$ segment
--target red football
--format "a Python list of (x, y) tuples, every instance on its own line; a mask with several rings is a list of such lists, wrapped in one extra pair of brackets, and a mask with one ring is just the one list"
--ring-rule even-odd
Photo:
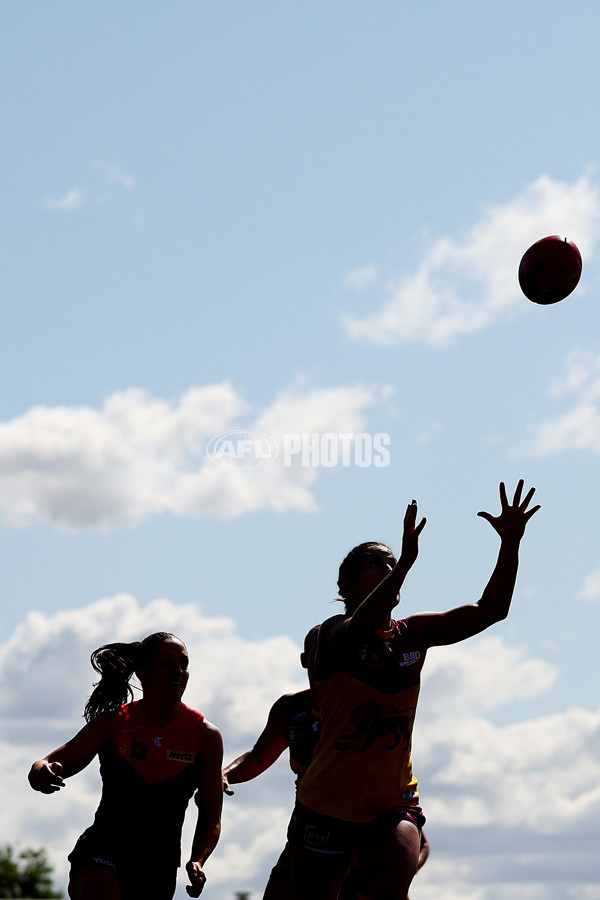
[(558, 235), (552, 235), (537, 241), (526, 251), (521, 260), (518, 274), (520, 287), (527, 298), (536, 303), (544, 305), (552, 304), (564, 299), (573, 291), (579, 281), (582, 270), (582, 257), (576, 245), (565, 237)]

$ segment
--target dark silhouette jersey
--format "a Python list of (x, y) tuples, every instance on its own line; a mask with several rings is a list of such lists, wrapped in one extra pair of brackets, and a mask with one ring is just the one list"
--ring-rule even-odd
[(420, 674), (425, 658), (425, 650), (418, 636), (406, 621), (394, 622), (391, 632), (359, 638), (350, 648), (336, 670), (314, 686), (322, 721), (320, 738), (316, 746), (311, 764), (298, 787), (298, 800), (309, 809), (348, 821), (370, 821), (386, 810), (418, 805), (418, 785), (412, 771), (411, 738), (420, 685)]
[(186, 808), (199, 783), (199, 759), (205, 727), (203, 715), (183, 704), (176, 718), (164, 727), (157, 726), (147, 717), (141, 701), (122, 706), (114, 716), (115, 726), (111, 740), (102, 745), (99, 752), (102, 794), (93, 825), (86, 833), (90, 837), (101, 837), (104, 845), (114, 846), (116, 851), (127, 846), (134, 857), (141, 851), (149, 859), (157, 853), (162, 863), (179, 866), (181, 835)]

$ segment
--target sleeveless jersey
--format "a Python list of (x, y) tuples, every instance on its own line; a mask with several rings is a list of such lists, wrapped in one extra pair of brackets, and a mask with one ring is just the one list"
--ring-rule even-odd
[(111, 740), (102, 745), (99, 752), (100, 770), (103, 784), (101, 800), (91, 830), (110, 836), (116, 846), (138, 847), (150, 861), (155, 852), (162, 860), (179, 866), (181, 834), (186, 808), (199, 783), (199, 764), (197, 760), (203, 742), (204, 716), (183, 704), (176, 718), (166, 726), (157, 726), (147, 717), (141, 701), (122, 706), (115, 716), (115, 727)]
[(319, 736), (320, 722), (314, 711), (312, 694), (310, 690), (305, 690), (291, 696), (288, 701), (285, 712), (285, 738), (289, 748), (289, 758), (291, 770), (298, 776), (295, 784), (298, 784), (312, 760), (313, 752)]
[(321, 735), (314, 752), (312, 762), (298, 787), (298, 801), (312, 810), (350, 822), (370, 821), (386, 810), (419, 805), (417, 781), (412, 772), (411, 751), (412, 731), (420, 684), (420, 675), (426, 652), (417, 635), (403, 619), (392, 623), (393, 629), (387, 638), (377, 635), (360, 639), (347, 650), (345, 661), (331, 675), (316, 683), (315, 689), (321, 716)]

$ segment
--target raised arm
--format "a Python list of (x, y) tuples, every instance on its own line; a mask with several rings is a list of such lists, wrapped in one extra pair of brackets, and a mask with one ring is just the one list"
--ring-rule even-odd
[(185, 887), (189, 897), (199, 897), (206, 881), (203, 868), (208, 858), (214, 849), (220, 837), (223, 792), (221, 774), (222, 768), (223, 746), (221, 733), (217, 727), (206, 721), (206, 741), (204, 753), (199, 761), (201, 774), (195, 799), (198, 810), (198, 814), (190, 858), (186, 865), (187, 874), (191, 883)]
[(347, 621), (347, 626), (350, 633), (369, 631), (376, 631), (391, 613), (398, 601), (398, 595), (407, 575), (418, 556), (418, 539), (426, 523), (425, 517), (416, 525), (417, 509), (417, 502), (413, 500), (407, 507), (403, 524), (403, 533), (401, 554), (392, 570), (374, 589), (362, 602)]
[(49, 794), (57, 791), (64, 786), (64, 779), (75, 775), (89, 764), (95, 756), (103, 742), (108, 740), (114, 728), (114, 713), (109, 713), (91, 721), (82, 728), (75, 737), (43, 758), (34, 762), (28, 776), (29, 783), (34, 790)]
[(397, 603), (400, 589), (410, 569), (418, 556), (418, 542), (420, 534), (426, 523), (424, 518), (416, 525), (417, 505), (414, 500), (408, 505), (404, 518), (402, 546), (400, 557), (394, 564), (391, 552), (387, 564), (390, 569), (364, 599), (357, 597), (358, 605), (353, 610), (350, 598), (347, 603), (348, 612), (344, 615), (337, 615), (327, 620), (321, 625), (314, 667), (314, 676), (317, 681), (323, 678), (335, 668), (340, 658), (344, 656), (348, 646), (363, 634), (373, 634), (389, 620), (392, 610)]
[(410, 617), (408, 621), (420, 634), (427, 645), (432, 646), (455, 643), (479, 633), (508, 615), (516, 580), (519, 558), (519, 547), (528, 521), (541, 506), (528, 508), (535, 491), (532, 487), (522, 500), (524, 481), (520, 480), (515, 491), (512, 503), (508, 502), (504, 483), (500, 484), (501, 512), (497, 517), (487, 512), (479, 512), (478, 516), (486, 519), (500, 536), (501, 542), (496, 565), (479, 601), (441, 613), (425, 613)]
[(223, 771), (223, 789), (228, 796), (234, 793), (230, 788), (230, 784), (246, 782), (258, 776), (273, 764), (287, 747), (285, 728), (285, 712), (291, 695), (284, 695), (277, 700), (271, 709), (264, 729), (252, 749), (243, 754), (227, 766)]

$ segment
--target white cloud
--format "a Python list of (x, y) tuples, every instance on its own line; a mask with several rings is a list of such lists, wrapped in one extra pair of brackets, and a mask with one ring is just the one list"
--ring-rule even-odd
[(364, 290), (372, 286), (377, 282), (379, 275), (378, 269), (374, 264), (369, 264), (352, 271), (345, 276), (344, 283), (346, 287), (359, 291)]
[(87, 192), (79, 188), (73, 188), (58, 198), (48, 198), (44, 201), (44, 205), (47, 209), (56, 210), (64, 212), (71, 212), (81, 208), (87, 203)]
[[(87, 189), (75, 187), (67, 191), (64, 195), (57, 197), (50, 196), (43, 201), (43, 205), (46, 209), (64, 212), (73, 212), (93, 202), (97, 205), (104, 205), (112, 199), (114, 192), (110, 190), (102, 192), (98, 190), (98, 186), (91, 185)], [(132, 191), (135, 186), (135, 177), (127, 172), (118, 163), (108, 163), (99, 159), (91, 163), (91, 168), (101, 172), (104, 187), (109, 189), (118, 188), (127, 192)], [(143, 217), (137, 216), (133, 223), (143, 224)]]
[[(228, 382), (190, 389), (174, 402), (155, 398), (136, 388), (112, 393), (99, 410), (87, 407), (35, 407), (15, 419), (0, 424), (0, 504), (6, 525), (25, 525), (37, 519), (65, 529), (108, 528), (133, 524), (147, 517), (167, 513), (185, 516), (212, 516), (228, 518), (263, 509), (312, 511), (317, 507), (311, 490), (321, 470), (301, 465), (300, 455), (291, 456), (287, 466), (282, 454), (267, 466), (250, 470), (241, 466), (219, 466), (205, 452), (211, 438), (238, 427), (241, 416), (249, 417), (249, 406)], [(373, 391), (359, 386), (332, 389), (281, 392), (269, 407), (255, 415), (249, 427), (254, 431), (268, 434), (277, 445), (287, 432), (359, 434), (364, 428), (364, 411), (378, 400)]]
[(558, 405), (567, 406), (548, 418), (531, 426), (524, 442), (513, 451), (515, 455), (522, 454), (541, 456), (568, 450), (584, 450), (600, 452), (600, 354), (577, 349), (569, 353), (560, 376), (552, 381), (549, 390), (550, 401)]
[(135, 186), (135, 177), (124, 171), (122, 167), (116, 163), (108, 163), (104, 161), (98, 160), (91, 164), (92, 168), (101, 171), (104, 177), (104, 182), (106, 186), (111, 187), (115, 186), (120, 187), (127, 191), (131, 191)]
[(593, 601), (600, 600), (600, 571), (594, 571), (586, 576), (586, 577), (578, 595), (580, 599)]
[(342, 321), (350, 337), (390, 346), (406, 341), (420, 341), (433, 345), (446, 345), (461, 335), (472, 333), (527, 311), (529, 307), (519, 288), (517, 276), (519, 262), (525, 250), (538, 239), (553, 233), (565, 234), (578, 245), (585, 259), (590, 257), (598, 237), (600, 207), (597, 187), (587, 175), (570, 184), (543, 175), (507, 203), (486, 209), (479, 220), (460, 238), (442, 237), (431, 246), (415, 272), (389, 278), (385, 286), (385, 297), (378, 310), (365, 317), (346, 315)]
[[(413, 754), (432, 846), (430, 861), (418, 876), (411, 894), (424, 900), (499, 900), (583, 897), (594, 900), (597, 883), (597, 835), (600, 824), (600, 711), (574, 707), (539, 718), (519, 719), (520, 702), (548, 692), (558, 671), (552, 665), (505, 644), (500, 638), (483, 638), (454, 647), (431, 650), (426, 663)], [(264, 725), (269, 707), (282, 692), (304, 688), (305, 676), (298, 663), (299, 643), (286, 636), (251, 642), (238, 632), (232, 619), (205, 617), (196, 606), (179, 607), (162, 598), (142, 608), (131, 595), (117, 595), (82, 608), (52, 615), (30, 614), (0, 650), (1, 734), (0, 757), (3, 803), (0, 809), (0, 829), (13, 843), (47, 847), (61, 880), (66, 875), (66, 857), (80, 829), (91, 822), (100, 789), (94, 764), (71, 781), (59, 795), (44, 796), (31, 792), (24, 777), (32, 761), (64, 741), (80, 727), (82, 709), (95, 676), (88, 662), (91, 650), (107, 641), (137, 639), (155, 630), (171, 630), (187, 642), (192, 671), (185, 702), (200, 709), (222, 729), (227, 762), (249, 747)], [(237, 786), (235, 797), (226, 799), (222, 840), (207, 866), (211, 898), (229, 900), (236, 889), (260, 892), (283, 845), (293, 799), (292, 776), (284, 759), (253, 783)], [(488, 719), (489, 711), (509, 704), (516, 721), (499, 728)], [(190, 813), (183, 843), (188, 848), (194, 819)]]

